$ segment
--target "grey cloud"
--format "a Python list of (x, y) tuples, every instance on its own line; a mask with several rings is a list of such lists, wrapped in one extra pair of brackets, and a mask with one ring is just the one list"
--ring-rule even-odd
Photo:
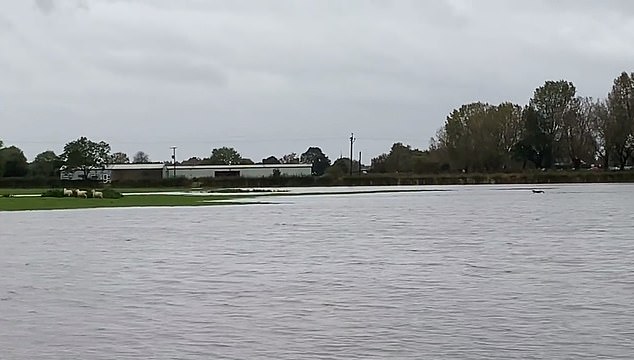
[(53, 0), (35, 0), (35, 5), (43, 12), (47, 14), (51, 13), (55, 8), (55, 4), (54, 4)]
[(225, 86), (227, 81), (226, 75), (216, 66), (209, 61), (202, 59), (193, 59), (182, 56), (172, 56), (162, 53), (148, 53), (144, 54), (140, 53), (116, 53), (96, 60), (100, 63), (114, 74), (129, 77), (143, 77), (150, 81), (155, 81), (159, 82), (164, 81), (182, 83), (198, 83), (205, 86)]
[[(631, 47), (634, 1), (516, 1), (496, 0), (394, 1), (328, 0), (318, 1), (98, 0), (92, 1), (60, 0), (56, 2), (37, 0), (37, 11), (32, 3), (15, 2), (1, 15), (14, 29), (0, 36), (0, 64), (9, 71), (0, 84), (2, 140), (23, 147), (30, 157), (41, 151), (44, 142), (59, 152), (66, 141), (84, 135), (110, 141), (117, 151), (145, 150), (155, 159), (169, 158), (169, 145), (179, 145), (179, 157), (204, 156), (215, 146), (236, 146), (243, 154), (256, 160), (269, 155), (303, 151), (310, 145), (320, 146), (332, 157), (347, 153), (347, 138), (352, 130), (357, 134), (357, 147), (369, 158), (389, 149), (392, 142), (403, 141), (424, 148), (452, 109), (470, 101), (526, 103), (534, 88), (551, 78), (573, 80), (582, 95), (605, 96), (614, 77), (634, 64), (634, 51)], [(19, 119), (19, 126), (4, 120)]]
[(0, 36), (6, 36), (8, 33), (14, 29), (14, 26), (12, 22), (0, 15)]

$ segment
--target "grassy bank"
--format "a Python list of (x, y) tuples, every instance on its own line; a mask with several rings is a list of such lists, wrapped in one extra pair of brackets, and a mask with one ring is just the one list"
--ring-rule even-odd
[(299, 192), (282, 192), (272, 191), (245, 195), (243, 191), (237, 191), (233, 194), (221, 195), (196, 195), (184, 194), (180, 195), (168, 194), (150, 194), (128, 195), (115, 199), (102, 199), (67, 197), (44, 197), (30, 194), (36, 193), (36, 189), (24, 189), (25, 193), (22, 195), (0, 196), (0, 211), (46, 210), (63, 209), (107, 208), (118, 207), (195, 206), (205, 206), (223, 204), (240, 204), (245, 202), (241, 199), (257, 197), (263, 199), (258, 203), (265, 203), (267, 198), (283, 196), (281, 197), (305, 196), (309, 195), (316, 196), (363, 194), (388, 193), (404, 193), (438, 191), (447, 191), (438, 189), (409, 189), (405, 188), (391, 189), (378, 188), (370, 190), (366, 189), (361, 190), (343, 189), (333, 192), (305, 191)]
[[(167, 191), (182, 191), (197, 187), (211, 189), (257, 187), (300, 187), (331, 186), (370, 186), (393, 185), (447, 185), (470, 184), (538, 184), (561, 183), (595, 183), (634, 182), (634, 171), (592, 171), (588, 170), (568, 171), (551, 170), (547, 171), (528, 170), (524, 172), (508, 173), (452, 173), (426, 174), (393, 173), (383, 174), (372, 173), (349, 176), (289, 177), (241, 178), (205, 178), (193, 180), (184, 178), (168, 179), (159, 179), (152, 181), (131, 181), (114, 183), (110, 185), (122, 192)], [(63, 181), (55, 178), (46, 179), (34, 178), (0, 178), (0, 194), (40, 193), (49, 188), (76, 188), (87, 189), (104, 187), (104, 183)]]
[(227, 204), (227, 202), (212, 202), (219, 200), (230, 200), (236, 198), (229, 196), (186, 196), (164, 195), (139, 195), (137, 196), (125, 196), (119, 199), (94, 199), (72, 198), (51, 198), (35, 196), (31, 197), (0, 197), (0, 211), (41, 210), (66, 209), (77, 209), (115, 207), (145, 207), (168, 206), (205, 206), (221, 204)]
[(412, 174), (372, 174), (340, 178), (332, 181), (332, 185), (367, 186), (410, 185), (461, 185), (494, 184), (545, 184), (568, 183), (627, 183), (634, 182), (634, 171), (616, 171), (612, 172), (594, 171), (583, 171), (529, 171), (521, 173), (494, 173), (490, 174), (474, 173), (420, 175)]
[[(122, 193), (143, 193), (158, 192), (175, 191), (179, 192), (192, 190), (188, 187), (117, 187), (116, 190)], [(4, 188), (0, 188), (0, 196), (15, 195), (30, 195), (41, 194), (52, 188), (50, 187), (20, 188), (10, 188), (6, 187)], [(94, 188), (99, 190), (103, 190), (98, 186), (85, 186), (81, 189), (87, 189)], [(75, 188), (78, 186), (70, 186), (67, 188)]]

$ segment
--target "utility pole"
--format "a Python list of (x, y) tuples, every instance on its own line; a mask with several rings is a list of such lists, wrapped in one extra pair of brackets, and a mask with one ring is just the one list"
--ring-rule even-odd
[(172, 152), (173, 171), (173, 177), (176, 178), (176, 146), (171, 146)]
[(350, 176), (352, 176), (353, 160), (353, 144), (356, 139), (355, 140), (354, 135), (355, 134), (351, 133), (350, 140)]
[(358, 165), (359, 165), (358, 170), (358, 174), (361, 175), (361, 163), (362, 153), (361, 151), (359, 152)]

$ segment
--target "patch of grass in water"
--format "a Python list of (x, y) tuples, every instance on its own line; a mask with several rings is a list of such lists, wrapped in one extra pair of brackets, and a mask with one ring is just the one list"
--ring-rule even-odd
[(168, 206), (206, 206), (224, 204), (231, 204), (226, 202), (212, 202), (215, 200), (222, 200), (233, 199), (229, 196), (201, 196), (197, 197), (187, 196), (161, 195), (141, 195), (139, 196), (125, 196), (119, 199), (48, 198), (49, 197), (22, 197), (0, 198), (0, 211), (41, 210), (66, 209), (98, 208), (115, 207), (145, 207)]

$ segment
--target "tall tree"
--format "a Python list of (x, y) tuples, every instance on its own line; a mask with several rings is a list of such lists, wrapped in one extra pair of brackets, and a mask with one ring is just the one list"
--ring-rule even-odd
[(93, 142), (85, 137), (81, 137), (78, 139), (70, 142), (65, 145), (61, 158), (67, 171), (81, 170), (83, 173), (86, 180), (89, 174), (92, 169), (101, 169), (105, 167), (110, 159), (110, 145), (102, 141), (98, 142)]
[(37, 155), (32, 163), (30, 164), (31, 172), (34, 176), (52, 177), (57, 175), (57, 173), (62, 164), (60, 158), (53, 151), (49, 150)]
[(522, 138), (514, 147), (513, 151), (515, 156), (518, 160), (523, 161), (523, 168), (525, 168), (527, 161), (531, 161), (537, 168), (542, 168), (552, 164), (552, 148), (553, 144), (552, 140), (543, 130), (543, 125), (545, 121), (540, 113), (529, 105), (524, 108), (523, 115), (524, 130)]
[(110, 160), (109, 163), (114, 164), (129, 164), (130, 162), (129, 158), (128, 158), (127, 154), (126, 154), (122, 152), (115, 152), (110, 156)]
[(280, 160), (280, 163), (285, 164), (298, 164), (299, 162), (299, 158), (298, 158), (296, 153), (293, 152), (282, 156), (279, 160)]
[[(576, 116), (569, 116), (566, 120), (564, 143), (567, 149), (568, 155), (574, 167), (579, 168), (583, 162), (589, 164), (595, 162), (600, 150), (598, 145), (595, 131), (597, 103), (594, 99), (587, 97), (579, 98), (578, 101), (579, 106), (576, 112)], [(572, 122), (568, 121), (575, 120)]]
[(319, 176), (323, 175), (331, 163), (330, 159), (325, 155), (319, 147), (309, 147), (300, 157), (300, 162), (306, 164), (312, 164), (312, 171), (313, 175)]
[(28, 171), (28, 165), (27, 160), (22, 150), (14, 146), (3, 148), (0, 151), (0, 167), (3, 171), (2, 176), (7, 177), (22, 177), (27, 175)]
[(199, 165), (203, 163), (203, 160), (197, 157), (190, 157), (190, 158), (186, 160), (181, 163), (183, 165)]
[(238, 151), (231, 147), (222, 147), (213, 149), (210, 158), (202, 160), (204, 163), (214, 165), (235, 165), (240, 164), (242, 157)]
[(524, 129), (523, 124), (523, 111), (521, 106), (510, 102), (506, 102), (499, 105), (495, 108), (497, 118), (500, 123), (499, 132), (499, 150), (507, 160), (511, 159), (514, 146), (522, 139)]
[(612, 118), (610, 115), (606, 101), (602, 99), (593, 100), (588, 98), (588, 101), (582, 103), (582, 114), (587, 117), (590, 128), (590, 133), (594, 147), (594, 151), (593, 152), (605, 170), (609, 168), (612, 151), (612, 147), (611, 143), (612, 139), (611, 132), (615, 129), (611, 122)]
[[(336, 160), (326, 171), (329, 176), (339, 177), (347, 175), (351, 173), (355, 175), (359, 173), (361, 164), (356, 160), (351, 161), (348, 157), (343, 157)], [(352, 171), (350, 170), (352, 166)]]
[[(371, 171), (375, 173), (397, 173), (401, 172), (408, 173), (436, 173), (440, 168), (440, 163), (431, 157), (430, 151), (422, 151), (417, 149), (413, 149), (410, 145), (405, 145), (399, 142), (392, 145), (389, 153), (384, 153), (371, 160)], [(357, 169), (358, 163), (353, 163), (353, 169)], [(349, 159), (345, 158), (347, 167), (350, 164)]]
[(269, 156), (269, 157), (262, 159), (262, 164), (280, 164), (280, 161), (274, 156)]
[(133, 163), (142, 164), (146, 163), (150, 163), (150, 160), (149, 155), (142, 151), (137, 151), (133, 157)]
[[(2, 163), (2, 159), (0, 157), (0, 175), (1, 177), (4, 172), (4, 168)], [(4, 146), (3, 142), (1, 139), (0, 142), (0, 151)]]
[(608, 108), (611, 118), (610, 122), (614, 129), (609, 133), (612, 151), (618, 162), (620, 168), (623, 169), (634, 152), (634, 72), (630, 75), (624, 72), (615, 79), (612, 89), (608, 96)]
[(570, 156), (567, 152), (562, 141), (565, 137), (569, 127), (574, 125), (579, 107), (579, 100), (576, 96), (576, 89), (572, 82), (562, 80), (558, 81), (546, 81), (544, 85), (536, 89), (529, 103), (530, 110), (535, 112), (538, 130), (545, 137), (542, 139), (548, 143), (544, 150), (551, 152), (543, 155), (544, 167), (550, 168), (557, 159)]
[(522, 133), (521, 108), (517, 105), (510, 103), (505, 103), (495, 106), (484, 103), (479, 102), (464, 105), (457, 109), (453, 110), (447, 118), (444, 126), (437, 134), (437, 139), (432, 139), (430, 149), (441, 150), (446, 153), (453, 166), (464, 170), (489, 171), (504, 168), (509, 162), (511, 158), (511, 151), (520, 138)]

